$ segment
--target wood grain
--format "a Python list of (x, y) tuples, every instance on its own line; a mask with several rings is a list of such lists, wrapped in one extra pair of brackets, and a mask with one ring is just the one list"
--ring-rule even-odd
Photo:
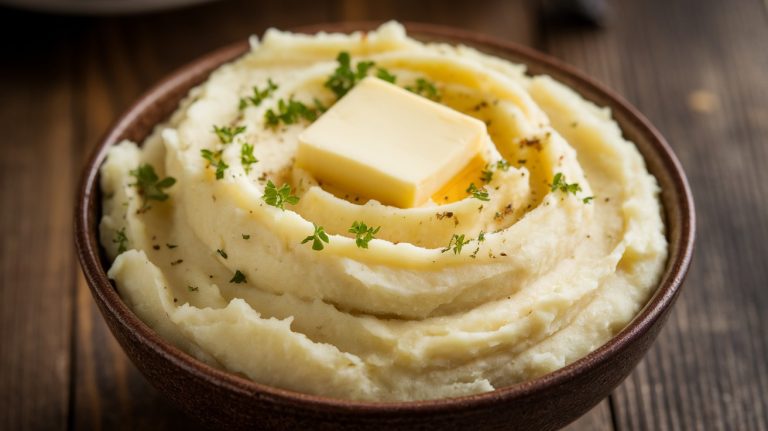
[[(15, 16), (2, 14), (0, 18), (0, 49), (12, 62), (3, 61), (0, 71), (0, 128), (3, 132), (0, 167), (0, 234), (2, 241), (0, 248), (0, 419), (0, 429), (43, 428), (62, 428), (66, 426), (69, 401), (72, 287), (77, 269), (72, 252), (72, 205), (75, 170), (73, 159), (73, 132), (70, 112), (73, 101), (71, 49), (51, 34), (42, 35), (30, 40), (24, 39), (30, 33), (14, 21)], [(55, 31), (66, 33), (70, 28), (41, 20)], [(50, 50), (51, 55), (42, 58), (33, 54), (40, 49)]]
[(594, 76), (638, 106), (667, 137), (686, 168), (693, 187), (699, 218), (698, 250), (685, 290), (658, 342), (629, 379), (607, 400), (570, 426), (568, 430), (672, 430), (681, 429), (768, 430), (768, 317), (768, 268), (765, 264), (768, 240), (768, 140), (768, 9), (763, 0), (716, 1), (614, 1), (604, 30), (542, 22), (533, 1), (387, 0), (368, 2), (353, 0), (292, 0), (279, 2), (238, 0), (214, 3), (175, 11), (122, 17), (55, 16), (0, 8), (0, 47), (5, 55), (0, 70), (0, 128), (3, 132), (0, 162), (0, 337), (0, 429), (200, 429), (167, 401), (161, 398), (126, 358), (104, 324), (77, 269), (71, 243), (71, 212), (77, 176), (88, 150), (122, 110), (163, 75), (206, 52), (272, 26), (284, 28), (330, 21), (395, 19), (451, 25), (544, 49)]
[(759, 0), (726, 2), (615, 2), (608, 32), (546, 32), (545, 48), (617, 89), (650, 118), (668, 139), (687, 170), (697, 204), (698, 220), (697, 252), (685, 290), (659, 340), (630, 378), (614, 393), (614, 414), (620, 429), (669, 429), (766, 430), (766, 364), (768, 340), (765, 312), (768, 308), (768, 270), (765, 264), (768, 236), (767, 171), (768, 101), (768, 16)]

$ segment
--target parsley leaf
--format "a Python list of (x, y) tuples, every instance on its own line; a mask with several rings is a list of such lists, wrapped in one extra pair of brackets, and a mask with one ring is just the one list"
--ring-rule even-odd
[(169, 195), (162, 191), (174, 185), (176, 181), (173, 177), (167, 177), (161, 180), (158, 177), (152, 165), (146, 163), (141, 165), (136, 169), (130, 171), (129, 174), (135, 177), (137, 181), (134, 185), (137, 187), (139, 195), (143, 196), (144, 200), (143, 205), (139, 211), (142, 212), (150, 208), (148, 201), (153, 200), (160, 201), (164, 201), (168, 199)]
[(478, 188), (474, 183), (471, 183), (469, 187), (467, 188), (466, 192), (471, 194), (475, 198), (482, 201), (489, 201), (490, 199), (489, 195), (485, 187)]
[(354, 221), (348, 232), (356, 234), (355, 235), (356, 244), (358, 248), (368, 248), (368, 244), (374, 237), (374, 235), (378, 233), (381, 227), (380, 226), (375, 228), (369, 227), (363, 222)]
[(241, 271), (237, 270), (236, 271), (233, 277), (229, 282), (238, 284), (247, 282), (246, 277)]
[(582, 199), (582, 202), (586, 204), (590, 203), (594, 198), (594, 196), (589, 196)]
[[(369, 70), (374, 66), (374, 62), (368, 61), (358, 62), (355, 68), (352, 67), (351, 58), (348, 52), (343, 51), (338, 54), (336, 58), (338, 65), (333, 74), (325, 81), (324, 86), (332, 91), (339, 99), (352, 89), (357, 83), (367, 76)], [(387, 72), (387, 77), (392, 76)]]
[(405, 89), (414, 93), (435, 101), (438, 101), (442, 98), (434, 83), (423, 78), (417, 78), (415, 85), (410, 86), (406, 86)]
[(476, 240), (478, 244), (477, 246), (470, 256), (472, 258), (476, 258), (477, 254), (479, 251), (480, 247), (480, 243), (482, 243), (485, 239), (485, 233), (484, 231), (480, 231)]
[(392, 83), (394, 84), (396, 80), (396, 75), (390, 73), (387, 69), (383, 68), (377, 68), (376, 77), (387, 82)]
[(583, 191), (578, 183), (574, 183), (568, 184), (565, 177), (562, 173), (556, 173), (553, 179), (551, 186), (551, 191), (553, 192), (559, 190), (564, 193), (571, 193), (575, 195), (578, 192)]
[(251, 165), (258, 162), (258, 160), (253, 154), (254, 146), (245, 142), (241, 148), (241, 162), (247, 174), (251, 170)]
[(329, 243), (329, 238), (322, 226), (318, 226), (313, 223), (314, 231), (312, 235), (306, 237), (301, 243), (302, 245), (312, 240), (312, 249), (318, 251), (323, 250), (324, 246), (322, 242)]
[(201, 152), (202, 157), (209, 162), (209, 166), (212, 166), (216, 168), (216, 179), (219, 180), (223, 178), (225, 170), (229, 167), (222, 159), (222, 151), (213, 152), (207, 149), (202, 149)]
[(465, 234), (458, 235), (454, 233), (451, 238), (447, 247), (441, 250), (442, 253), (452, 249), (453, 253), (457, 255), (461, 253), (463, 246), (470, 242), (470, 240), (465, 240)]
[(494, 172), (488, 167), (487, 167), (481, 171), (481, 179), (484, 183), (488, 183), (492, 181)]
[(117, 254), (121, 254), (127, 250), (127, 242), (128, 240), (125, 231), (125, 226), (115, 233), (115, 237), (112, 242), (118, 244)]
[(299, 197), (291, 194), (291, 188), (289, 184), (284, 184), (278, 189), (270, 179), (265, 188), (262, 198), (267, 204), (284, 210), (284, 205), (287, 203), (293, 205), (299, 202)]
[(255, 107), (260, 105), (263, 100), (271, 96), (278, 87), (273, 81), (269, 78), (267, 82), (267, 86), (263, 90), (259, 90), (257, 86), (252, 87), (253, 96), (241, 98), (239, 104), (239, 109), (242, 110), (246, 108), (249, 104)]
[(274, 128), (278, 126), (281, 122), (287, 125), (298, 123), (299, 120), (303, 119), (311, 122), (317, 119), (318, 116), (324, 112), (327, 108), (315, 98), (314, 103), (314, 107), (310, 107), (303, 103), (295, 100), (291, 96), (288, 100), (280, 99), (277, 106), (277, 112), (271, 108), (266, 111), (264, 115), (265, 122), (268, 127)]
[[(505, 172), (509, 170), (510, 165), (508, 161), (504, 159), (502, 159), (496, 162), (496, 169), (499, 170), (505, 171)], [(524, 162), (525, 161), (521, 162), (524, 163)]]
[(228, 144), (232, 142), (235, 136), (242, 133), (246, 130), (246, 126), (232, 127), (227, 127), (223, 126), (219, 127), (214, 125), (213, 127), (213, 131), (217, 136), (222, 144)]

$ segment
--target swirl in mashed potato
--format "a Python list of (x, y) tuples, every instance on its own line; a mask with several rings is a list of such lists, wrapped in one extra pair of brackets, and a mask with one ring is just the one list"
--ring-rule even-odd
[[(113, 263), (108, 273), (128, 307), (164, 338), (202, 361), (261, 383), (307, 393), (349, 399), (389, 401), (443, 398), (488, 391), (548, 373), (576, 360), (605, 343), (635, 316), (655, 288), (668, 254), (655, 182), (634, 145), (626, 140), (606, 109), (600, 109), (548, 76), (527, 76), (523, 67), (466, 47), (422, 43), (408, 38), (399, 23), (388, 23), (371, 33), (301, 35), (269, 30), (245, 56), (216, 70), (206, 82), (193, 90), (168, 122), (158, 126), (141, 147), (126, 141), (112, 148), (100, 172), (104, 196), (101, 241)], [(396, 75), (401, 86), (423, 77), (437, 84), (442, 104), (486, 122), (491, 140), (485, 154), (494, 175), (484, 187), (489, 199), (483, 202), (470, 195), (411, 208), (399, 208), (336, 194), (294, 163), (299, 135), (311, 122), (265, 126), (265, 113), (283, 98), (332, 104), (335, 97), (323, 84), (336, 67), (336, 55), (348, 51), (354, 60), (370, 60)], [(160, 178), (175, 177), (165, 200), (150, 201), (137, 190), (135, 170), (144, 163), (153, 166)], [(288, 184), (300, 201), (283, 209), (267, 204), (263, 198), (266, 183)], [(381, 228), (365, 249), (358, 246), (349, 228), (356, 220)], [(239, 101), (255, 87), (264, 89), (270, 78), (278, 88), (259, 104), (239, 109)], [(223, 144), (211, 128), (217, 125), (246, 126), (229, 144)], [(228, 166), (219, 180), (212, 164), (200, 155), (206, 149), (219, 152)], [(302, 241), (321, 225), (330, 238), (321, 251)], [(257, 162), (243, 166), (241, 151), (250, 144)], [(558, 173), (565, 184), (579, 184), (578, 190), (552, 185)], [(465, 239), (457, 253), (454, 235)]]

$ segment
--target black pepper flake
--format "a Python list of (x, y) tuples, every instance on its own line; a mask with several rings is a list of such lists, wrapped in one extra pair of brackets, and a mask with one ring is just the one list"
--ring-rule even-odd
[(178, 247), (178, 245), (166, 243), (166, 247), (170, 249), (173, 249)]
[(502, 252), (501, 251), (500, 256), (506, 257), (508, 255), (504, 252)]
[(155, 250), (159, 250), (160, 248), (160, 246), (158, 245), (154, 245), (151, 247)]
[(177, 260), (170, 263), (173, 266), (183, 263), (183, 259), (179, 259)]
[(534, 137), (535, 138), (525, 138), (521, 140), (519, 144), (521, 148), (526, 147), (532, 147), (539, 151), (542, 149), (542, 145), (539, 139)]

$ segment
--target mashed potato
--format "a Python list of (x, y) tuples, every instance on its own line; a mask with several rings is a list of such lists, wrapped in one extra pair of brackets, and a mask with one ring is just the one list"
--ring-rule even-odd
[[(302, 35), (270, 30), (243, 57), (216, 70), (207, 82), (192, 90), (175, 114), (140, 146), (126, 141), (112, 148), (100, 172), (104, 196), (101, 241), (113, 263), (108, 273), (131, 310), (163, 337), (202, 361), (261, 383), (306, 393), (349, 399), (389, 401), (443, 398), (488, 391), (548, 373), (576, 360), (605, 343), (639, 311), (655, 288), (666, 260), (667, 249), (656, 183), (633, 144), (625, 140), (607, 109), (601, 109), (547, 76), (527, 76), (523, 67), (460, 45), (424, 44), (407, 37), (402, 26), (390, 22), (372, 33)], [(353, 64), (372, 60), (371, 76), (381, 69), (397, 77), (395, 83), (404, 87), (433, 82), (442, 104), (486, 122), (492, 143), (482, 177), (475, 180), (484, 200), (470, 193), (456, 198), (434, 199), (416, 208), (398, 208), (333, 191), (294, 164), (299, 134), (337, 98), (324, 84), (336, 69), (338, 53), (349, 52)], [(363, 248), (350, 228), (356, 221), (379, 229)], [(293, 119), (279, 116), (291, 99), (308, 109)], [(327, 241), (315, 235), (321, 226)]]

